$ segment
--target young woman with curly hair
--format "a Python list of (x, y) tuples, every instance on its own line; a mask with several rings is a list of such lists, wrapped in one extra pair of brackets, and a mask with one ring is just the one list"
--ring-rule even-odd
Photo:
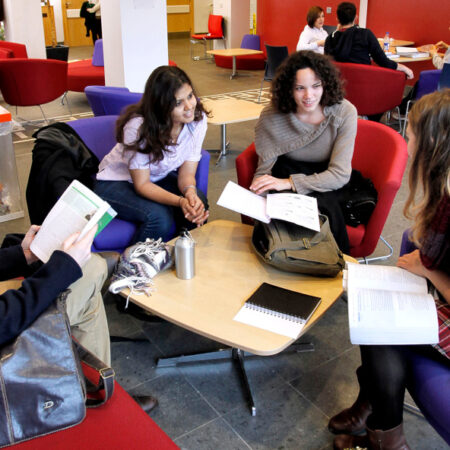
[[(409, 448), (403, 432), (403, 406), (405, 390), (415, 381), (411, 375), (418, 366), (426, 368), (429, 382), (420, 384), (420, 397), (430, 410), (448, 410), (437, 417), (429, 417), (433, 425), (449, 442), (450, 416), (449, 399), (442, 396), (426, 396), (428, 390), (439, 392), (440, 387), (450, 384), (450, 140), (450, 88), (423, 97), (414, 105), (409, 115), (408, 135), (408, 151), (412, 159), (409, 175), (410, 193), (403, 212), (414, 221), (408, 237), (412, 240), (409, 251), (398, 259), (397, 266), (426, 278), (434, 288), (439, 325), (439, 343), (435, 345), (360, 346), (362, 365), (356, 370), (360, 391), (355, 403), (332, 418), (329, 423), (329, 430), (339, 435), (334, 440), (334, 449), (352, 448), (356, 446), (374, 449), (405, 450)], [(367, 436), (353, 436), (364, 431)]]
[(161, 66), (154, 70), (147, 81), (144, 93), (139, 103), (129, 106), (119, 118), (117, 124), (117, 144), (104, 158), (100, 163), (95, 191), (117, 211), (118, 217), (140, 224), (132, 242), (143, 241), (147, 237), (156, 239), (160, 237), (167, 241), (174, 219), (179, 229), (183, 226), (191, 227), (202, 225), (209, 215), (206, 197), (201, 191), (197, 190), (195, 176), (207, 127), (206, 113), (201, 102), (197, 98), (191, 82), (186, 73), (177, 67)]
[(335, 192), (349, 181), (352, 169), (351, 164), (357, 128), (357, 115), (356, 108), (344, 98), (344, 94), (337, 69), (326, 56), (310, 51), (300, 51), (289, 56), (279, 68), (272, 83), (272, 102), (262, 112), (255, 129), (255, 143), (258, 156), (258, 166), (250, 189), (259, 195), (272, 190), (279, 191), (289, 190), (302, 194), (312, 195), (318, 199), (319, 210), (329, 218), (331, 229), (338, 245), (343, 252), (349, 252), (349, 245), (344, 218), (336, 197)]

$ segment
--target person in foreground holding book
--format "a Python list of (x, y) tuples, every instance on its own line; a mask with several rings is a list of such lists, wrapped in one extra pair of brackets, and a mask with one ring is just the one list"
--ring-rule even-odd
[[(418, 354), (441, 363), (448, 368), (448, 382), (450, 378), (450, 186), (450, 88), (423, 97), (414, 105), (410, 113), (407, 132), (409, 153), (412, 158), (409, 176), (410, 193), (405, 206), (405, 214), (414, 218), (410, 236), (418, 249), (399, 258), (397, 265), (415, 274), (426, 277), (436, 291), (436, 302), (439, 324), (439, 343), (435, 345), (388, 346), (384, 345), (360, 346), (362, 365), (356, 370), (360, 391), (355, 403), (332, 418), (329, 423), (329, 430), (336, 434), (343, 433), (334, 439), (334, 449), (342, 449), (358, 446), (373, 449), (409, 449), (404, 435), (402, 421), (404, 394), (408, 384), (408, 376), (414, 363), (413, 357)], [(364, 431), (368, 431), (366, 436), (353, 436)], [(424, 193), (417, 199), (420, 190)]]
[(357, 127), (357, 115), (356, 108), (344, 98), (344, 93), (338, 72), (328, 57), (311, 51), (301, 51), (293, 54), (282, 63), (272, 83), (272, 103), (262, 111), (255, 129), (255, 143), (258, 156), (258, 164), (250, 189), (259, 195), (271, 191), (283, 191), (290, 190), (298, 193), (317, 197), (319, 210), (329, 218), (331, 230), (340, 249), (346, 254), (349, 250), (349, 243), (343, 214), (334, 191), (342, 187), (349, 181), (352, 169), (351, 164)]
[(300, 35), (297, 47), (297, 51), (304, 50), (311, 50), (323, 54), (324, 52), (324, 44), (328, 34), (323, 28), (324, 20), (324, 10), (319, 6), (312, 6), (307, 13), (307, 24)]
[[(110, 339), (106, 315), (101, 290), (105, 281), (112, 270), (118, 258), (110, 252), (103, 257), (91, 253), (91, 246), (98, 226), (93, 227), (82, 239), (76, 241), (79, 233), (72, 234), (64, 242), (61, 250), (54, 251), (49, 261), (33, 272), (32, 265), (39, 260), (30, 250), (30, 246), (40, 226), (32, 225), (20, 244), (0, 249), (0, 282), (25, 275), (20, 289), (10, 289), (0, 295), (0, 347), (18, 337), (65, 289), (71, 289), (66, 299), (66, 309), (74, 338), (107, 365), (111, 365)], [(151, 395), (134, 398), (147, 413), (158, 403)]]
[(177, 67), (161, 66), (154, 70), (147, 81), (144, 93), (140, 102), (129, 106), (119, 118), (117, 124), (117, 144), (101, 161), (95, 189), (96, 193), (109, 203), (117, 212), (119, 218), (140, 223), (132, 242), (144, 241), (149, 238), (168, 240), (172, 225), (175, 220), (178, 229), (185, 227), (191, 229), (204, 223), (209, 215), (207, 200), (204, 194), (196, 188), (195, 176), (207, 127), (207, 117), (201, 101), (197, 98), (191, 82), (186, 73)]

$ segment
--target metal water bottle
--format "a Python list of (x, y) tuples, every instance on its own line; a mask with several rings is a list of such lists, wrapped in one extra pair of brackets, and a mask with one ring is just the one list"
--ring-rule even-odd
[(175, 256), (176, 274), (178, 278), (187, 280), (193, 278), (195, 274), (195, 242), (191, 235), (187, 229), (182, 229), (178, 238), (175, 243)]

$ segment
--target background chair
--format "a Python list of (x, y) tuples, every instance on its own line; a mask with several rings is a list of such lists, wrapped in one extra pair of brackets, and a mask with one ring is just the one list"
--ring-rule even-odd
[(420, 72), (419, 79), (417, 83), (416, 91), (413, 99), (408, 101), (407, 103), (405, 115), (403, 119), (402, 134), (404, 137), (405, 135), (408, 120), (408, 116), (410, 108), (412, 104), (423, 96), (433, 92), (437, 90), (439, 81), (442, 71), (440, 70), (428, 70)]
[[(195, 34), (191, 35), (190, 46), (190, 53), (193, 60), (207, 59), (207, 41), (218, 40), (223, 40), (224, 48), (226, 48), (226, 42), (224, 34), (224, 21), (223, 16), (210, 14), (208, 21), (208, 33), (204, 34)], [(193, 56), (193, 45), (201, 43), (204, 47), (204, 57), (202, 58), (199, 56)]]
[[(350, 243), (350, 255), (359, 258), (364, 258), (365, 262), (389, 258), (392, 254), (393, 250), (381, 235), (382, 230), (397, 192), (400, 187), (407, 160), (407, 154), (406, 143), (400, 135), (387, 126), (374, 122), (359, 119), (352, 164), (352, 168), (360, 171), (363, 176), (371, 179), (378, 193), (378, 202), (367, 224), (356, 227), (346, 226)], [(257, 166), (258, 159), (255, 149), (254, 142), (247, 149), (236, 158), (236, 165), (238, 184), (248, 189), (250, 185)], [(366, 258), (374, 252), (379, 238), (389, 247), (389, 254), (380, 257)], [(254, 220), (242, 215), (241, 219), (243, 223), (251, 224)]]
[(329, 35), (333, 33), (337, 28), (337, 26), (329, 25), (323, 25), (323, 28)]
[(8, 59), (0, 60), (0, 87), (5, 102), (16, 107), (16, 115), (18, 106), (39, 106), (46, 122), (48, 122), (41, 105), (50, 102), (63, 95), (67, 90), (67, 63), (62, 61), (41, 59), (14, 58)]
[(118, 115), (122, 112), (124, 108), (131, 104), (136, 103), (141, 99), (142, 95), (141, 93), (130, 92), (128, 88), (123, 87), (101, 86), (87, 86), (84, 91), (93, 112), (94, 116), (113, 115)]
[(341, 72), (341, 77), (345, 82), (344, 86), (346, 93), (346, 99), (350, 101), (357, 109), (358, 115), (365, 116), (380, 114), (398, 107), (402, 101), (406, 78), (404, 73), (399, 71), (370, 65), (348, 63), (334, 62)]
[(439, 80), (438, 85), (438, 89), (440, 90), (446, 88), (450, 88), (450, 63), (445, 63), (443, 66), (441, 74)]
[[(115, 136), (115, 125), (118, 115), (104, 116), (77, 120), (68, 123), (78, 134), (83, 141), (96, 156), (100, 161), (111, 150), (116, 143)], [(129, 222), (115, 217), (108, 225), (94, 240), (93, 251), (101, 251), (114, 250), (120, 252), (129, 246), (137, 228), (135, 223)], [(198, 165), (196, 176), (197, 185), (207, 196), (210, 154), (202, 149), (202, 158)], [(175, 224), (173, 224), (172, 235), (175, 236), (176, 232)]]
[(28, 58), (26, 47), (24, 44), (17, 43), (5, 41), (0, 41), (0, 48), (3, 49), (10, 50), (13, 54), (12, 58)]
[[(446, 442), (450, 445), (450, 404), (447, 400), (450, 398), (449, 369), (446, 365), (421, 355), (414, 356), (414, 363), (412, 367), (412, 376), (407, 387), (415, 403), (418, 405), (419, 409), (406, 403), (404, 405), (405, 409), (419, 414), (422, 412), (427, 421), (431, 424)], [(409, 230), (405, 230), (403, 234), (400, 251), (400, 256), (413, 251), (417, 248), (409, 239)]]
[[(256, 55), (245, 55), (236, 57), (236, 69), (245, 70), (259, 70), (264, 69), (265, 64), (264, 59), (265, 59), (263, 54), (258, 54)], [(260, 50), (260, 35), (255, 35), (247, 34), (243, 36), (241, 43), (241, 48), (257, 50)], [(232, 67), (232, 57), (228, 56), (214, 55), (215, 62), (216, 66), (231, 69)]]
[(264, 81), (272, 81), (275, 74), (276, 70), (283, 61), (287, 58), (288, 54), (288, 46), (273, 46), (265, 44), (267, 59), (265, 65), (265, 70), (263, 79), (261, 83), (260, 91), (258, 99), (258, 102), (260, 102), (261, 94)]

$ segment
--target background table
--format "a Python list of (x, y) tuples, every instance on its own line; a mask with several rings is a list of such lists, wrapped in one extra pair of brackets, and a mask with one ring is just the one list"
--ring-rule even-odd
[(232, 79), (238, 75), (236, 69), (236, 56), (251, 55), (257, 54), (261, 54), (264, 52), (260, 50), (247, 49), (243, 48), (233, 48), (229, 49), (208, 50), (207, 53), (213, 55), (228, 56), (232, 56), (232, 73), (229, 79)]
[[(397, 47), (410, 46), (414, 45), (414, 41), (403, 40), (397, 39), (391, 39), (390, 42), (390, 47)], [(384, 39), (382, 38), (378, 38), (378, 40), (381, 46), (383, 47), (384, 41)]]
[(266, 105), (233, 98), (228, 98), (226, 99), (210, 99), (202, 101), (207, 111), (211, 111), (211, 116), (207, 119), (209, 124), (217, 125), (221, 126), (221, 143), (220, 152), (216, 164), (219, 162), (222, 157), (226, 155), (227, 138), (226, 137), (226, 128), (227, 124), (236, 123), (258, 119), (262, 110)]

